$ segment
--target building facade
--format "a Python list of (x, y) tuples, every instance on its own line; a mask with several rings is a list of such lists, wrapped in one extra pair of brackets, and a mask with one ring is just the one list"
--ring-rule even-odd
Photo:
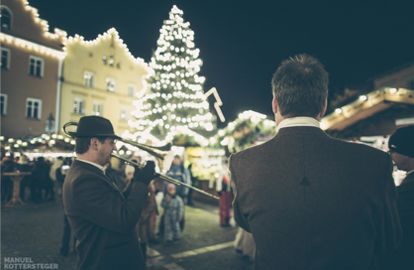
[(64, 124), (70, 121), (78, 121), (81, 116), (86, 115), (100, 115), (111, 120), (114, 126), (115, 131), (119, 134), (129, 128), (128, 123), (134, 100), (138, 95), (143, 94), (146, 89), (146, 84), (145, 79), (149, 75), (150, 70), (145, 62), (141, 59), (133, 57), (119, 36), (116, 30), (112, 28), (92, 41), (85, 41), (83, 37), (77, 36), (68, 38), (64, 49), (66, 54), (63, 67), (63, 77), (60, 97), (60, 113), (57, 119), (60, 127)]
[(1, 136), (16, 137), (34, 136), (44, 133), (56, 131), (56, 124), (55, 119), (59, 109), (57, 105), (60, 73), (64, 57), (64, 53), (62, 48), (66, 38), (66, 32), (55, 28), (54, 33), (49, 32), (47, 22), (39, 18), (37, 10), (29, 5), (26, 0), (2, 0), (1, 5), (1, 31), (0, 35), (1, 49), (1, 91), (0, 102), (1, 124)]

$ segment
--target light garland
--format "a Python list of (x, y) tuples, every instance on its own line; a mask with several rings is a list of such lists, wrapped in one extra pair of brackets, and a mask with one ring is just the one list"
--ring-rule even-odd
[(245, 122), (250, 122), (253, 126), (261, 128), (260, 129), (261, 136), (270, 136), (275, 135), (276, 131), (276, 126), (275, 121), (269, 120), (266, 115), (250, 110), (249, 110), (239, 113), (237, 118), (233, 121), (229, 123), (225, 128), (218, 130), (216, 136), (209, 139), (210, 145), (215, 145), (219, 144), (222, 146), (226, 146), (230, 149), (234, 151), (243, 150), (241, 149), (236, 149), (234, 145), (238, 142), (234, 136), (234, 133), (239, 125)]
[(371, 92), (367, 94), (359, 96), (357, 100), (339, 108), (336, 108), (333, 113), (330, 114), (321, 119), (321, 127), (323, 130), (334, 129), (338, 125), (346, 121), (351, 123), (350, 118), (351, 118), (363, 111), (371, 108), (387, 101), (390, 102), (401, 103), (414, 104), (414, 90), (403, 88), (396, 88), (386, 87)]
[(53, 147), (60, 143), (64, 148), (71, 147), (75, 146), (75, 140), (67, 138), (62, 135), (54, 134), (48, 135), (50, 134), (43, 134), (39, 136), (27, 140), (21, 139), (9, 138), (7, 139), (3, 136), (0, 137), (0, 143), (6, 151), (11, 152), (22, 152), (26, 153), (31, 149), (35, 147), (44, 146), (49, 147)]
[[(10, 35), (4, 33), (0, 33), (0, 43), (15, 46), (18, 48), (25, 49), (36, 53), (55, 58), (59, 59), (63, 59), (65, 57), (65, 53), (57, 49), (52, 48), (21, 38)], [(49, 32), (49, 26), (47, 21), (40, 18), (37, 9), (29, 5), (28, 0), (19, 0), (23, 6), (25, 11), (29, 13), (33, 22), (41, 28), (41, 32), (43, 36), (49, 40), (56, 41), (56, 45), (64, 44), (67, 37), (67, 33), (61, 29), (55, 28), (53, 33)]]
[(138, 57), (136, 59), (129, 50), (127, 46), (119, 36), (118, 32), (115, 28), (111, 28), (103, 34), (99, 34), (97, 38), (93, 40), (85, 40), (84, 37), (77, 34), (73, 37), (68, 38), (65, 43), (64, 51), (67, 51), (67, 47), (68, 47), (74, 44), (78, 44), (82, 46), (89, 47), (89, 48), (94, 47), (98, 45), (102, 42), (106, 42), (112, 39), (126, 52), (127, 56), (131, 62), (145, 70), (148, 76), (153, 74), (153, 70), (147, 65), (143, 59)]
[(29, 5), (28, 1), (26, 0), (20, 0), (24, 6), (24, 9), (30, 13), (32, 18), (35, 23), (41, 27), (44, 36), (48, 38), (48, 39), (60, 41), (62, 44), (66, 40), (67, 34), (66, 32), (58, 28), (54, 28), (54, 33), (50, 33), (49, 30), (49, 26), (47, 21), (40, 18), (37, 9)]
[(0, 33), (0, 42), (3, 44), (11, 45), (19, 48), (24, 49), (40, 54), (47, 56), (54, 57), (52, 58), (63, 59), (65, 56), (65, 52), (61, 51), (41, 45), (30, 41), (9, 35), (4, 33)]

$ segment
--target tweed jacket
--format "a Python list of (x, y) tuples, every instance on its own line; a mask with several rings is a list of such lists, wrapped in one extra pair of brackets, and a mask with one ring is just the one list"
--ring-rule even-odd
[(325, 270), (352, 269), (378, 269), (380, 257), (396, 247), (400, 241), (401, 231), (396, 203), (396, 191), (392, 176), (392, 164), (389, 156), (385, 153), (368, 146), (346, 142), (331, 138), (318, 127), (283, 127), (274, 138), (267, 142), (235, 154), (230, 157), (230, 167), (232, 178), (235, 184), (235, 196), (234, 205), (236, 222), (242, 227), (253, 234), (257, 247), (255, 265), (256, 269), (300, 270), (311, 269)]
[(108, 269), (116, 270), (121, 269), (144, 269), (144, 262), (134, 229), (147, 198), (147, 188), (145, 184), (135, 181), (131, 184), (127, 194), (120, 191), (113, 180), (108, 177), (98, 168), (90, 164), (76, 160), (71, 167), (66, 176), (63, 188), (63, 200), (64, 210), (77, 241), (78, 269), (95, 269), (99, 270)]

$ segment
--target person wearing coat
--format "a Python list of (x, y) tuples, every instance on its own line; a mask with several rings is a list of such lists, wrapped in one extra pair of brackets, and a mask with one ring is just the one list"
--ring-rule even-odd
[[(191, 176), (189, 170), (184, 166), (184, 162), (180, 155), (175, 155), (171, 165), (168, 171), (167, 170), (167, 175), (181, 182), (186, 184), (191, 185)], [(176, 193), (182, 200), (184, 204), (187, 202), (187, 198), (189, 193), (189, 188), (182, 185), (178, 185), (176, 189)], [(183, 231), (185, 227), (185, 208), (184, 208), (182, 217), (180, 221), (180, 225), (181, 231)], [(168, 193), (167, 190), (167, 186), (169, 185), (165, 185), (164, 192), (164, 193)]]
[(252, 233), (256, 246), (255, 269), (301, 270), (306, 269), (331, 270), (358, 270), (379, 269), (382, 258), (397, 247), (401, 238), (401, 230), (396, 201), (396, 192), (392, 175), (393, 167), (389, 154), (365, 145), (351, 143), (329, 137), (321, 128), (319, 121), (326, 109), (328, 89), (328, 74), (320, 62), (312, 56), (302, 54), (290, 58), (281, 63), (274, 75), (272, 82), (273, 93), (272, 108), (276, 118), (277, 135), (267, 142), (234, 154), (230, 158), (231, 177), (235, 187), (234, 209), (236, 222), (244, 229)]
[(164, 239), (167, 244), (180, 239), (181, 237), (180, 220), (182, 220), (184, 212), (184, 203), (181, 197), (176, 194), (176, 186), (173, 184), (167, 184), (167, 192), (164, 197), (161, 204), (164, 209)]
[(399, 170), (406, 171), (406, 176), (398, 187), (397, 189), (398, 195), (398, 207), (403, 233), (402, 243), (392, 258), (389, 268), (398, 270), (409, 269), (414, 269), (414, 197), (414, 125), (398, 128), (391, 136), (388, 143), (390, 154)]
[(233, 195), (231, 191), (231, 185), (230, 172), (229, 174), (227, 159), (216, 182), (216, 190), (219, 195), (219, 216), (220, 226), (225, 227), (230, 227), (231, 212), (231, 208), (233, 199)]
[(64, 210), (77, 241), (76, 248), (78, 257), (77, 269), (88, 270), (92, 269), (101, 270), (115, 270), (119, 269), (128, 270), (146, 269), (134, 229), (139, 219), (142, 210), (147, 200), (147, 185), (155, 176), (154, 163), (150, 162), (141, 170), (136, 170), (131, 184), (126, 192), (122, 192), (116, 185), (114, 181), (105, 174), (104, 167), (110, 160), (110, 154), (115, 148), (114, 140), (120, 138), (114, 134), (112, 125), (109, 120), (98, 116), (84, 116), (79, 121), (76, 132), (67, 132), (77, 140), (75, 149), (77, 156), (66, 176), (63, 188), (63, 200)]

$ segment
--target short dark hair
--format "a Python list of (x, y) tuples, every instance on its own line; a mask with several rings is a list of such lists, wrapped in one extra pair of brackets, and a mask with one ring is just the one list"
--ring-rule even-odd
[(278, 102), (280, 113), (284, 116), (294, 117), (297, 116), (304, 116), (315, 117), (321, 112), (328, 94), (328, 90), (329, 76), (323, 65), (315, 58), (306, 54), (298, 54), (282, 62), (274, 74), (272, 80), (272, 91)]
[(89, 150), (90, 142), (92, 138), (96, 138), (102, 143), (104, 143), (106, 139), (107, 138), (99, 137), (79, 137), (75, 139), (76, 144), (75, 147), (75, 151), (77, 154), (81, 154), (85, 153)]

